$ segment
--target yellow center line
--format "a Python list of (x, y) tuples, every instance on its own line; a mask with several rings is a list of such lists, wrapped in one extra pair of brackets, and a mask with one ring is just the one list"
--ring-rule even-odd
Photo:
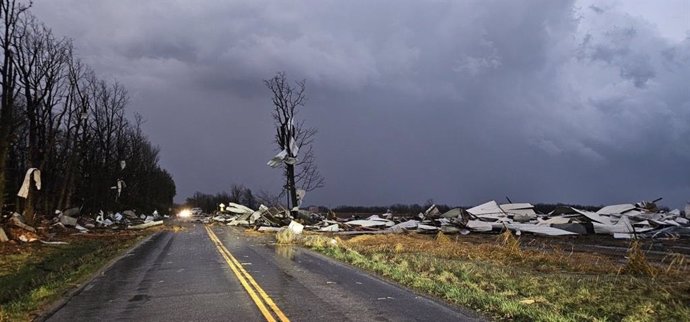
[[(220, 247), (232, 261), (235, 265), (244, 275), (244, 276), (259, 294), (265, 302), (273, 311), (278, 317), (281, 321), (285, 322), (289, 322), (289, 320), (273, 301), (266, 293), (258, 284), (250, 274), (245, 270), (241, 264), (229, 251), (221, 242)], [(211, 229), (211, 232), (216, 240), (220, 241), (215, 233)]]
[(251, 275), (247, 272), (235, 257), (231, 255), (227, 249), (223, 245), (223, 247), (227, 254), (230, 258), (245, 276), (251, 285), (256, 289), (263, 299), (269, 306), (282, 322), (288, 322), (289, 320), (285, 315), (272, 300), (269, 295), (267, 295), (265, 291), (261, 288)]
[(248, 284), (241, 274), (230, 259), (221, 248), (222, 243), (218, 240), (210, 229), (206, 227), (209, 236), (214, 243), (224, 259), (238, 279), (258, 308), (267, 321), (272, 322), (276, 321), (269, 311), (254, 291)]
[[(222, 243), (215, 233), (207, 226), (205, 227), (210, 238), (214, 243), (221, 254), (234, 273), (257, 306), (267, 321), (273, 322), (276, 321), (264, 304), (264, 302), (271, 308), (280, 321), (285, 322), (289, 322), (289, 320), (268, 295), (259, 285)], [(259, 296), (256, 295), (258, 291)]]

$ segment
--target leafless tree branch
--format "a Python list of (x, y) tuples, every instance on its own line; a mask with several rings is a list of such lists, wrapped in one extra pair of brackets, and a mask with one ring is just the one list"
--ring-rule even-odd
[[(296, 193), (297, 189), (303, 189), (309, 192), (324, 186), (324, 178), (318, 170), (312, 146), (317, 130), (313, 128), (306, 127), (304, 121), (296, 119), (299, 109), (304, 106), (306, 99), (305, 92), (307, 83), (303, 80), (290, 84), (284, 72), (278, 72), (273, 78), (264, 81), (267, 88), (271, 91), (273, 111), (272, 116), (276, 125), (275, 142), (279, 149), (286, 151), (289, 158), (298, 160), (293, 164), (286, 161), (283, 172), (286, 179), (286, 190), (290, 197), (290, 201), (292, 205), (298, 204)], [(293, 151), (293, 146), (289, 143), (293, 140), (299, 151)]]

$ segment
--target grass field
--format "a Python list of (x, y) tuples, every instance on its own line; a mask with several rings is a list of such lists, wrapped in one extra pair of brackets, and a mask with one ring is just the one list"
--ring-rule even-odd
[(79, 285), (109, 261), (153, 231), (135, 233), (113, 234), (98, 236), (82, 236), (70, 238), (69, 245), (49, 246), (36, 243), (32, 244), (13, 245), (8, 244), (2, 245), (0, 261), (0, 321), (28, 321), (33, 319), (40, 309), (60, 298), (70, 289)]
[(365, 235), (343, 240), (320, 236), (307, 236), (301, 240), (304, 245), (337, 259), (376, 273), (383, 277), (457, 305), (472, 309), (487, 317), (498, 320), (529, 321), (690, 321), (690, 272), (686, 258), (678, 254), (672, 254), (653, 265), (648, 262), (638, 245), (633, 245), (625, 257), (618, 258), (591, 253), (575, 252), (568, 250), (534, 250), (520, 245), (520, 241), (507, 232), (484, 242), (467, 242), (460, 236), (456, 238), (440, 234), (434, 237), (415, 235)]

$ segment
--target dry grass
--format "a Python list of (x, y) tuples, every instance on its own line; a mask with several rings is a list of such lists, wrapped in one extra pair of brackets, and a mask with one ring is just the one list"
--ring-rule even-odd
[(282, 245), (288, 245), (293, 244), (296, 242), (298, 235), (294, 234), (295, 233), (291, 230), (286, 228), (276, 233), (276, 238), (277, 244)]
[[(314, 237), (305, 238), (303, 245), (416, 289), (456, 304), (477, 310), (495, 319), (522, 321), (585, 321), (600, 320), (627, 321), (690, 320), (690, 281), (687, 277), (689, 272), (687, 262), (683, 255), (667, 256), (664, 269), (652, 266), (647, 262), (641, 249), (632, 243), (627, 264), (613, 257), (550, 248), (539, 250), (521, 247), (519, 239), (507, 230), (492, 242), (468, 242), (459, 236), (453, 238), (439, 232), (435, 237), (415, 235), (363, 235), (344, 240)], [(649, 273), (653, 271), (655, 275), (640, 274), (640, 270)]]
[(445, 245), (452, 244), (452, 240), (446, 235), (442, 232), (438, 232), (435, 238), (435, 240), (437, 243)]
[(341, 238), (336, 237), (334, 238), (318, 234), (305, 234), (301, 240), (301, 245), (311, 248), (315, 248), (318, 249), (330, 247), (343, 247), (344, 244)]
[[(623, 273), (642, 276), (655, 278), (658, 274), (664, 272), (657, 268), (652, 266), (648, 261), (644, 253), (641, 248), (638, 240), (633, 240), (628, 250), (627, 261), (625, 265), (621, 270), (622, 274)], [(667, 272), (669, 273), (672, 271), (668, 270)]]
[(685, 272), (690, 272), (690, 263), (683, 254), (677, 253), (673, 253), (664, 257), (661, 262), (662, 265), (665, 266), (664, 271), (665, 274), (670, 276), (683, 274)]
[(415, 235), (365, 235), (357, 236), (345, 241), (344, 244), (365, 254), (376, 253), (391, 253), (404, 254), (425, 253), (438, 258), (451, 259), (481, 260), (504, 265), (525, 265), (539, 267), (541, 271), (560, 271), (564, 270), (587, 273), (607, 273), (619, 271), (620, 264), (609, 258), (594, 254), (586, 253), (545, 250), (521, 249), (519, 240), (508, 230), (499, 236), (496, 243), (483, 243), (467, 242), (460, 239), (455, 241), (440, 232), (435, 239), (430, 239), (425, 236)]
[(520, 242), (509, 229), (504, 229), (503, 233), (500, 234), (498, 239), (500, 244), (509, 257), (518, 257), (518, 258), (522, 256), (522, 252), (520, 246)]

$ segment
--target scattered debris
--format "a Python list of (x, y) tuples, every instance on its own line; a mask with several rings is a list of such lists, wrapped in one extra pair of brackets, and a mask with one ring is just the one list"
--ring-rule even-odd
[[(167, 217), (155, 211), (150, 215), (143, 215), (139, 218), (133, 210), (126, 210), (121, 213), (116, 213), (99, 211), (95, 216), (91, 214), (83, 214), (81, 206), (62, 210), (55, 210), (51, 215), (39, 214), (34, 218), (34, 222), (30, 224), (26, 222), (24, 216), (18, 213), (7, 214), (0, 217), (0, 242), (30, 242), (39, 241), (45, 245), (64, 245), (65, 241), (60, 241), (60, 236), (95, 233), (100, 234), (99, 230), (107, 229), (109, 231), (132, 229), (143, 229), (163, 224), (163, 219)], [(31, 177), (35, 176), (33, 171)]]
[(75, 224), (75, 228), (81, 233), (85, 233), (89, 231), (88, 229), (82, 226), (77, 224), (76, 226)]
[(127, 218), (132, 219), (136, 219), (138, 218), (136, 214), (133, 210), (126, 210), (122, 212)]
[(258, 228), (259, 233), (260, 232), (278, 232), (285, 228), (275, 227), (262, 226)]
[(25, 242), (32, 242), (38, 240), (38, 238), (31, 234), (30, 234), (24, 233), (26, 234), (20, 234), (18, 238), (20, 241)]
[(79, 216), (81, 212), (81, 207), (76, 207), (68, 209), (67, 209), (61, 212), (59, 212), (66, 216), (75, 217)]
[(66, 215), (62, 215), (60, 219), (60, 223), (61, 223), (65, 226), (76, 227), (77, 225), (77, 219)]
[(69, 243), (61, 241), (49, 241), (39, 240), (42, 244), (49, 245), (68, 245)]
[(35, 232), (33, 232), (19, 228), (14, 228), (10, 227), (8, 233), (9, 231), (9, 237), (14, 240), (24, 242), (31, 242), (36, 241), (40, 238), (39, 237)]
[(292, 231), (293, 234), (298, 235), (302, 233), (303, 231), (304, 226), (294, 221), (291, 221), (288, 227), (288, 229)]
[(120, 198), (123, 188), (126, 188), (127, 186), (124, 180), (118, 178), (115, 185), (111, 187), (111, 190), (116, 190), (117, 194), (116, 195), (116, 200)]
[(320, 228), (319, 231), (326, 232), (336, 232), (340, 231), (339, 225), (337, 223), (324, 227)]
[(28, 197), (30, 189), (32, 178), (33, 178), (34, 183), (37, 190), (41, 190), (41, 171), (36, 168), (29, 168), (26, 173), (24, 180), (21, 187), (16, 196), (26, 199)]
[(9, 239), (4, 230), (1, 226), (0, 229), (0, 242), (5, 242), (9, 241)]
[(254, 210), (242, 205), (230, 202), (227, 207), (226, 210), (228, 212), (238, 214), (245, 214), (250, 213), (250, 214), (254, 212)]
[(361, 234), (413, 233), (434, 234), (441, 232), (445, 234), (498, 233), (508, 229), (518, 236), (524, 233), (545, 236), (567, 236), (601, 234), (623, 239), (650, 238), (690, 238), (690, 222), (680, 210), (664, 211), (655, 205), (657, 200), (650, 202), (641, 202), (633, 204), (620, 204), (603, 207), (596, 212), (588, 211), (565, 206), (558, 207), (548, 214), (537, 213), (531, 203), (513, 203), (499, 204), (495, 201), (490, 201), (468, 209), (455, 208), (442, 213), (436, 205), (431, 205), (427, 210), (413, 218), (406, 216), (396, 216), (389, 211), (380, 215), (373, 215), (366, 218), (337, 218), (301, 209), (291, 212), (283, 208), (269, 208), (261, 205), (257, 211), (238, 204), (231, 203), (222, 211), (200, 221), (221, 223), (226, 225), (253, 227), (259, 231), (286, 231), (280, 227), (287, 227), (292, 235), (299, 235), (303, 230), (346, 235)]
[[(371, 217), (369, 218), (371, 219), (363, 220), (354, 220), (346, 222), (345, 224), (351, 226), (355, 226), (368, 228), (375, 227), (392, 227), (394, 224), (394, 222), (386, 219), (379, 218), (379, 217), (375, 215)], [(370, 218), (375, 217), (374, 220)]]
[(18, 213), (14, 213), (11, 218), (10, 221), (14, 226), (21, 228), (30, 232), (36, 232), (36, 229), (24, 223), (24, 217)]
[(127, 227), (130, 229), (137, 230), (144, 229), (155, 226), (161, 225), (164, 223), (161, 219), (161, 221), (151, 221), (141, 224)]
[(402, 222), (395, 225), (391, 227), (391, 230), (395, 232), (403, 232), (406, 230), (410, 230), (417, 229), (418, 226), (420, 222), (417, 220), (407, 220), (409, 221)]

